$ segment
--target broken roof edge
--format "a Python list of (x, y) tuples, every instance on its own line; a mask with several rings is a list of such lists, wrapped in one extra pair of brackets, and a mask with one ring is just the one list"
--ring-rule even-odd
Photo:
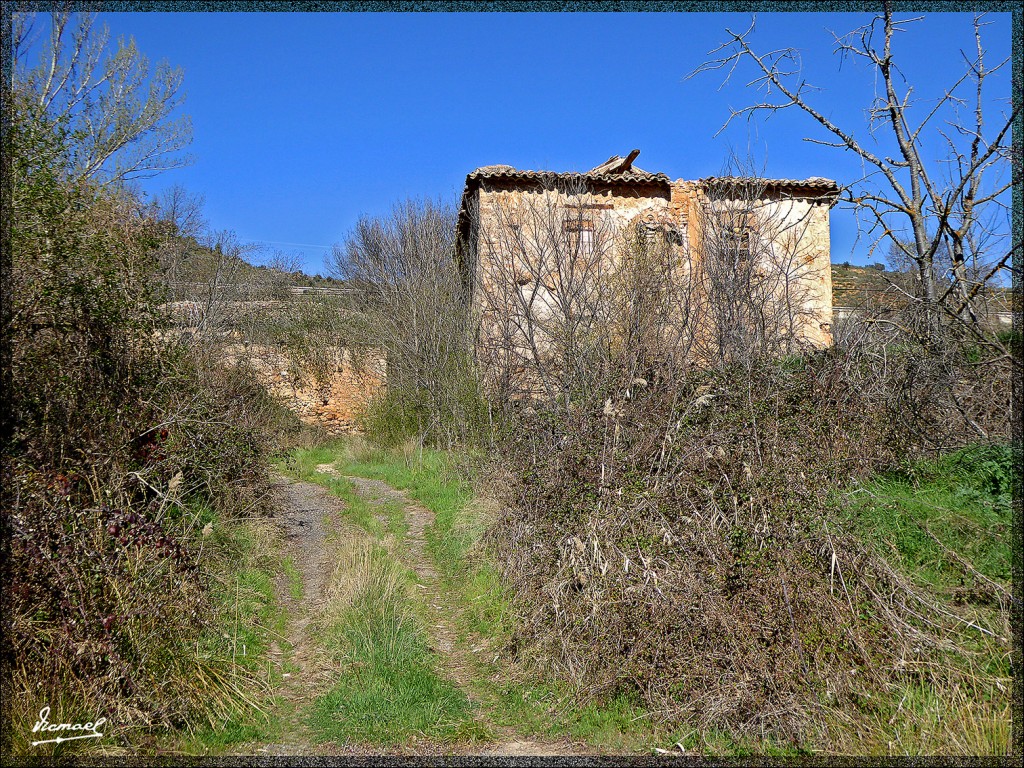
[(538, 183), (579, 180), (604, 184), (671, 184), (669, 177), (662, 173), (651, 173), (637, 169), (621, 172), (566, 172), (522, 170), (505, 165), (492, 165), (478, 168), (466, 175), (466, 185), (470, 186), (483, 180), (506, 181), (525, 181)]
[(806, 179), (772, 178), (737, 176), (707, 177), (695, 180), (678, 179), (673, 181), (664, 173), (651, 173), (634, 167), (624, 171), (603, 172), (611, 161), (586, 172), (567, 172), (520, 170), (508, 165), (491, 165), (479, 167), (466, 175), (466, 190), (478, 186), (483, 181), (527, 182), (544, 184), (560, 181), (582, 181), (610, 185), (641, 185), (646, 184), (667, 185), (691, 184), (704, 188), (720, 188), (762, 186), (767, 189), (795, 191), (800, 190), (811, 190), (814, 196), (838, 197), (839, 187), (836, 181), (822, 177), (810, 177)]
[[(833, 204), (838, 198), (840, 189), (836, 181), (822, 177), (810, 177), (805, 179), (773, 178), (746, 176), (712, 176), (690, 182), (706, 190), (710, 189), (727, 190), (739, 187), (750, 188), (760, 187), (764, 189), (783, 190), (793, 193), (799, 191), (809, 192), (806, 194), (797, 196), (829, 198)], [(682, 180), (678, 180), (674, 183), (687, 183)]]
[(522, 170), (506, 164), (493, 164), (479, 167), (467, 174), (458, 212), (458, 228), (461, 233), (467, 228), (467, 221), (469, 197), (478, 189), (483, 181), (512, 182), (528, 182), (532, 185), (545, 185), (561, 181), (566, 182), (580, 181), (607, 186), (625, 185), (632, 186), (656, 185), (666, 191), (677, 185), (690, 184), (707, 190), (716, 188), (724, 190), (737, 187), (759, 186), (798, 197), (828, 200), (830, 208), (838, 199), (840, 188), (834, 180), (821, 177), (810, 177), (806, 179), (777, 179), (749, 176), (711, 176), (695, 180), (678, 179), (673, 181), (664, 173), (652, 173), (633, 166), (633, 162), (640, 153), (640, 149), (634, 149), (626, 156), (613, 155), (608, 160), (586, 172), (566, 172)]
[(660, 185), (667, 185), (672, 183), (667, 175), (662, 173), (651, 173), (633, 166), (633, 162), (640, 154), (640, 149), (634, 149), (626, 156), (613, 155), (606, 161), (585, 172), (566, 172), (522, 170), (509, 165), (500, 164), (481, 166), (468, 174), (466, 180), (467, 189), (482, 180), (513, 181), (526, 181), (536, 183), (548, 183), (556, 181), (585, 181), (607, 185), (612, 184), (639, 184), (652, 183)]

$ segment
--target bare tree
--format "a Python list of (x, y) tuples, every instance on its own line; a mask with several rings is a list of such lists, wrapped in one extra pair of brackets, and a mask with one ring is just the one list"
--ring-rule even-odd
[(456, 213), (451, 206), (427, 200), (409, 200), (395, 206), (387, 218), (363, 217), (343, 244), (334, 247), (328, 262), (329, 270), (347, 282), (350, 337), (359, 344), (384, 350), (387, 361), (387, 396), (397, 412), (395, 418), (414, 430), (419, 439), (453, 443), (465, 437), (465, 431), (479, 416), (480, 397), (472, 364), (466, 288), (455, 262)]
[[(12, 20), (13, 87), (30, 120), (43, 121), (75, 138), (68, 145), (68, 173), (75, 178), (113, 183), (148, 176), (187, 164), (189, 159), (179, 153), (191, 142), (191, 126), (189, 116), (172, 117), (184, 99), (182, 70), (160, 61), (151, 72), (148, 59), (137, 50), (133, 39), (118, 41), (116, 50), (111, 51), (108, 28), (94, 29), (95, 14), (74, 14), (64, 11), (50, 13), (49, 24), (41, 24), (35, 14), (16, 14)], [(45, 35), (36, 65), (30, 62), (30, 52), (41, 35)]]
[(610, 319), (613, 254), (618, 233), (607, 219), (595, 214), (592, 194), (582, 181), (555, 182), (532, 192), (496, 202), (485, 219), (478, 222), (479, 274), (476, 287), (479, 324), (476, 353), (498, 398), (539, 396), (551, 403), (567, 402), (594, 381), (607, 359), (607, 327)]
[[(831, 135), (829, 140), (807, 138), (812, 142), (854, 153), (865, 166), (865, 176), (844, 188), (843, 200), (857, 211), (873, 249), (886, 243), (904, 253), (915, 269), (918, 283), (911, 298), (922, 304), (929, 334), (935, 335), (941, 315), (973, 321), (975, 298), (995, 276), (1008, 270), (1012, 255), (1021, 245), (1010, 241), (1007, 191), (1010, 185), (1011, 126), (1022, 108), (1019, 100), (997, 116), (986, 110), (994, 75), (1005, 68), (1008, 59), (989, 66), (982, 38), (986, 23), (980, 14), (972, 19), (976, 50), (970, 55), (963, 53), (963, 74), (932, 103), (921, 102), (903, 76), (894, 49), (894, 38), (922, 17), (896, 19), (888, 5), (867, 24), (843, 36), (833, 35), (836, 55), (868, 64), (882, 91), (867, 109), (871, 143), (858, 138), (853, 126), (839, 126), (813, 101), (816, 88), (805, 80), (798, 51), (790, 47), (761, 53), (751, 43), (753, 24), (743, 32), (726, 31), (730, 38), (688, 77), (725, 68), (727, 82), (743, 64), (754, 69), (751, 85), (764, 94), (764, 100), (732, 111), (723, 129), (734, 119), (796, 107)], [(952, 259), (948, 281), (939, 272), (937, 257), (947, 245)], [(944, 156), (929, 160), (930, 147), (940, 140), (947, 149)]]

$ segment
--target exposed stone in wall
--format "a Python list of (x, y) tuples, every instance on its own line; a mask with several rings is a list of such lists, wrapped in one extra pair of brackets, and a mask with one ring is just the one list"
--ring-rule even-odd
[(288, 356), (273, 348), (252, 346), (244, 347), (239, 346), (231, 349), (229, 355), (237, 361), (245, 360), (252, 365), (258, 377), (268, 390), (305, 423), (322, 427), (329, 433), (337, 435), (359, 432), (358, 419), (371, 398), (382, 391), (386, 381), (386, 365), (382, 352), (375, 350), (364, 350), (357, 354), (345, 349), (331, 349), (316, 367), (321, 369), (320, 377), (292, 363)]

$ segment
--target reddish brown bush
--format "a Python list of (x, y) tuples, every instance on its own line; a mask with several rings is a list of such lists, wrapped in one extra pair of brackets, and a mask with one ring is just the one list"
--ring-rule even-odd
[[(914, 403), (920, 412), (898, 417), (906, 375), (925, 367), (921, 360), (893, 353), (884, 372), (842, 346), (789, 361), (675, 377), (669, 373), (608, 388), (602, 397), (560, 413), (526, 408), (506, 434), (502, 448), (509, 505), (490, 535), (523, 624), (514, 642), (522, 658), (596, 696), (628, 692), (668, 720), (752, 735), (803, 740), (827, 724), (826, 712), (846, 705), (909, 673), (897, 664), (909, 644), (936, 647), (945, 641), (914, 618), (913, 611), (928, 613), (926, 598), (841, 530), (829, 494), (851, 480), (894, 467), (928, 446), (906, 423), (911, 418), (945, 441), (970, 441), (973, 429), (963, 421), (940, 417), (943, 389), (935, 388)], [(1002, 421), (985, 422), (995, 432)]]

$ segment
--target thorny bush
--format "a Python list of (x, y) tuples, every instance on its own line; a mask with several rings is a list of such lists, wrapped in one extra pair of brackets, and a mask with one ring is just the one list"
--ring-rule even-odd
[[(780, 361), (762, 360), (753, 367), (684, 372), (662, 370), (608, 384), (602, 394), (566, 409), (525, 406), (502, 438), (500, 478), (508, 504), (489, 534), (522, 624), (511, 645), (524, 669), (537, 666), (592, 696), (633, 695), (664, 721), (804, 744), (836, 722), (834, 715), (870, 706), (872, 691), (932, 674), (939, 667), (906, 662), (949, 647), (959, 629), (930, 599), (841, 528), (831, 507), (830, 493), (852, 480), (901, 465), (909, 457), (978, 440), (978, 430), (996, 441), (1008, 441), (1009, 365), (972, 369), (964, 357), (930, 359), (917, 347), (851, 333), (833, 347)], [(960, 403), (962, 417), (953, 418), (951, 397)]]

